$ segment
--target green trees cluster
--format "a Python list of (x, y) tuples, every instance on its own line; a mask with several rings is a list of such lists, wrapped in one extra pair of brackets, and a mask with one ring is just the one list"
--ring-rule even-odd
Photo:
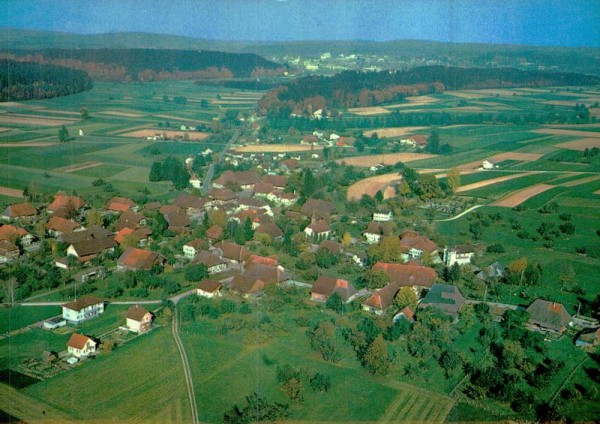
[(149, 181), (166, 181), (164, 180), (172, 181), (176, 189), (182, 189), (188, 186), (189, 184), (190, 175), (184, 163), (169, 155), (163, 162), (157, 161), (152, 164), (149, 176)]
[(290, 413), (289, 409), (289, 405), (276, 402), (272, 404), (265, 399), (255, 392), (251, 395), (246, 396), (246, 405), (242, 407), (236, 405), (224, 414), (223, 423), (228, 424), (244, 424), (254, 422), (274, 422), (288, 417)]
[(340, 355), (335, 338), (335, 328), (331, 322), (326, 321), (322, 321), (307, 331), (307, 336), (309, 337), (311, 348), (315, 351), (321, 354), (325, 361), (336, 362), (340, 361)]

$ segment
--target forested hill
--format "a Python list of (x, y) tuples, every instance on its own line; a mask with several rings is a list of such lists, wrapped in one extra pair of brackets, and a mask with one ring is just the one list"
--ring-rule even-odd
[(298, 114), (309, 114), (318, 109), (339, 109), (355, 107), (366, 107), (400, 101), (409, 96), (443, 92), (447, 90), (474, 89), (509, 87), (528, 87), (578, 85), (595, 85), (600, 83), (600, 77), (580, 74), (537, 71), (525, 71), (509, 68), (466, 68), (435, 66), (423, 66), (404, 71), (387, 71), (366, 73), (357, 71), (346, 71), (332, 77), (312, 76), (299, 79), (278, 87), (265, 94), (259, 104), (261, 111), (282, 114), (290, 112)]
[(86, 72), (54, 65), (18, 62), (0, 58), (0, 102), (51, 98), (75, 93), (90, 89), (92, 85), (91, 79)]
[(279, 74), (285, 70), (281, 66), (252, 53), (230, 53), (211, 51), (146, 49), (43, 49), (41, 50), (13, 51), (1, 53), (3, 57), (23, 61), (54, 64), (87, 71), (94, 80), (113, 81), (144, 81), (178, 79), (247, 77)]

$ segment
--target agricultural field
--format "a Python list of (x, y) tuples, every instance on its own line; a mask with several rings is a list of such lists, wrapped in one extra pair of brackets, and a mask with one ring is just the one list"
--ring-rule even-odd
[(384, 195), (384, 199), (386, 198), (385, 193), (385, 188), (389, 186), (391, 183), (400, 181), (402, 177), (397, 173), (393, 173), (391, 174), (386, 174), (367, 178), (359, 181), (350, 186), (347, 193), (348, 200), (360, 200), (363, 195), (367, 195), (373, 197), (380, 189)]
[(399, 162), (411, 162), (434, 157), (435, 155), (420, 153), (389, 153), (387, 154), (357, 156), (340, 159), (337, 159), (336, 162), (351, 166), (368, 167), (378, 164), (390, 165), (394, 165)]

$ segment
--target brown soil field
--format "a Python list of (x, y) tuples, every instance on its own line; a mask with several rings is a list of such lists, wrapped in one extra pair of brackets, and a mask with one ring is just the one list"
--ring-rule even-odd
[[(192, 121), (188, 118), (179, 116), (160, 114), (158, 114), (153, 116), (157, 117), (174, 120), (185, 121)], [(196, 122), (196, 120), (193, 121)]]
[(375, 132), (381, 138), (396, 137), (408, 135), (413, 133), (416, 131), (423, 130), (429, 127), (421, 127), (415, 126), (417, 127), (400, 127), (384, 128), (372, 130), (365, 131), (364, 134), (365, 137), (371, 137)]
[(488, 180), (480, 181), (476, 183), (469, 184), (459, 187), (455, 192), (463, 192), (487, 186), (514, 179), (522, 177), (531, 174), (528, 172), (524, 172), (526, 173), (521, 173), (505, 176), (494, 178)]
[(5, 107), (15, 107), (23, 109), (34, 110), (40, 110), (45, 108), (43, 106), (26, 104), (17, 102), (2, 102), (1, 101), (0, 106)]
[(600, 175), (594, 175), (596, 176), (591, 176), (589, 177), (571, 181), (560, 184), (559, 185), (559, 186), (568, 187), (572, 187), (584, 184), (595, 181), (599, 179), (600, 179)]
[(315, 150), (319, 150), (323, 148), (322, 146), (314, 146), (314, 148), (309, 145), (291, 144), (263, 144), (259, 145), (248, 145), (231, 149), (233, 151), (245, 153), (255, 153), (278, 152), (301, 152)]
[(0, 132), (10, 131), (9, 130), (11, 129), (9, 128), (0, 127)]
[(386, 105), (385, 108), (398, 108), (407, 107), (420, 106), (438, 102), (441, 100), (428, 96), (413, 96), (411, 97), (406, 97), (405, 100), (409, 103), (399, 103), (390, 105)]
[(44, 109), (42, 110), (45, 114), (46, 112), (49, 113), (60, 114), (69, 115), (80, 116), (80, 112), (73, 111), (69, 111), (53, 109)]
[(473, 106), (461, 106), (459, 107), (455, 107), (451, 108), (451, 110), (456, 111), (481, 111), (485, 109), (483, 107)]
[(497, 201), (492, 204), (494, 206), (507, 207), (511, 208), (517, 206), (532, 197), (545, 191), (555, 187), (555, 186), (547, 184), (538, 184), (536, 185), (519, 190)]
[(576, 101), (572, 101), (555, 100), (551, 101), (542, 101), (537, 103), (544, 104), (559, 106), (573, 107), (576, 105)]
[(183, 136), (184, 134), (188, 134), (190, 140), (197, 141), (203, 140), (210, 136), (210, 134), (201, 132), (196, 132), (176, 131), (172, 130), (152, 129), (143, 129), (134, 131), (120, 134), (118, 135), (125, 137), (141, 138), (145, 138), (149, 136), (153, 136), (158, 133), (165, 133), (167, 137), (172, 138), (176, 136)]
[(90, 161), (59, 168), (55, 168), (54, 171), (68, 173), (86, 169), (96, 167), (104, 164), (102, 163), (104, 162)]
[(478, 168), (482, 166), (483, 160), (487, 160), (494, 164), (507, 160), (525, 161), (527, 162), (531, 161), (535, 161), (542, 157), (544, 154), (531, 153), (505, 152), (485, 158), (480, 161), (474, 161), (466, 164), (458, 165), (457, 168), (461, 170), (466, 170)]
[(0, 143), (0, 148), (17, 148), (38, 147), (45, 147), (54, 145), (58, 145), (58, 143), (52, 142), (17, 142), (13, 143)]
[(372, 115), (387, 114), (391, 113), (389, 110), (383, 107), (375, 106), (377, 107), (372, 107), (354, 108), (348, 109), (348, 112), (356, 115), (367, 116)]
[(109, 110), (107, 111), (103, 111), (99, 112), (100, 114), (117, 116), (124, 117), (136, 118), (144, 116), (142, 114), (130, 112), (126, 112), (114, 111)]
[[(583, 126), (580, 124), (563, 124), (559, 125), (551, 124), (545, 124), (544, 127), (559, 129), (577, 128)], [(600, 123), (588, 123), (590, 124), (585, 124), (585, 127), (592, 128), (600, 128)]]
[(8, 196), (11, 197), (22, 198), (23, 196), (23, 192), (22, 190), (14, 189), (6, 187), (0, 187), (0, 195)]
[(468, 99), (476, 99), (486, 97), (490, 97), (488, 96), (477, 92), (463, 91), (447, 91), (443, 93), (446, 94), (461, 98)]
[(246, 99), (248, 98), (244, 99), (229, 99), (213, 100), (209, 102), (212, 104), (220, 105), (241, 104), (245, 104), (249, 105), (254, 104), (258, 101), (251, 99)]
[(600, 195), (600, 190), (598, 190), (593, 193), (593, 194)]
[(596, 138), (600, 138), (600, 132), (584, 131), (572, 130), (568, 129), (552, 128), (543, 128), (541, 129), (533, 130), (532, 132), (544, 134), (557, 135), (576, 136)]
[(570, 150), (574, 150), (583, 151), (587, 148), (600, 147), (600, 138), (585, 138), (577, 140), (563, 143), (561, 143), (554, 146), (557, 147)]
[(336, 160), (337, 163), (344, 163), (348, 165), (364, 167), (369, 167), (379, 163), (393, 165), (399, 162), (409, 162), (428, 158), (437, 156), (432, 154), (410, 153), (391, 153), (385, 154), (350, 157)]
[(399, 181), (403, 178), (397, 173), (393, 173), (389, 174), (385, 174), (363, 179), (353, 184), (348, 188), (347, 195), (348, 200), (360, 200), (363, 194), (373, 196), (380, 190), (384, 190), (384, 199), (385, 197), (385, 192), (391, 195), (391, 191), (387, 190), (390, 183)]
[(28, 115), (12, 114), (2, 114), (0, 117), (0, 123), (5, 124), (19, 124), (35, 126), (54, 126), (69, 125), (75, 122), (75, 120), (60, 118), (45, 117)]

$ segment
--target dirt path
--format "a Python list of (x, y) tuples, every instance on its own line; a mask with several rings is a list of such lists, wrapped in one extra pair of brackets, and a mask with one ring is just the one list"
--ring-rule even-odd
[(82, 170), (91, 168), (103, 165), (103, 162), (85, 162), (83, 163), (77, 164), (59, 168), (54, 169), (54, 171), (59, 172), (69, 173)]
[(173, 312), (172, 329), (173, 336), (174, 338), (181, 357), (183, 367), (190, 406), (191, 409), (192, 423), (195, 424), (199, 422), (198, 417), (198, 412), (194, 387), (192, 376), (186, 351), (179, 335), (179, 328), (177, 307), (175, 307)]
[(452, 221), (458, 219), (463, 216), (470, 212), (486, 205), (476, 205), (472, 207), (453, 217), (444, 219), (434, 220), (434, 222), (441, 222)]

